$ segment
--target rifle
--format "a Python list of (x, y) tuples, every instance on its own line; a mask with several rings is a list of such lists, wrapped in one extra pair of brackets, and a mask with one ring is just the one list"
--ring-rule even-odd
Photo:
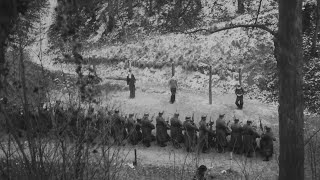
[(263, 130), (264, 132), (263, 127), (260, 116), (259, 115), (260, 127), (260, 128), (263, 133)]
[(194, 113), (193, 111), (192, 118), (192, 122), (194, 122)]

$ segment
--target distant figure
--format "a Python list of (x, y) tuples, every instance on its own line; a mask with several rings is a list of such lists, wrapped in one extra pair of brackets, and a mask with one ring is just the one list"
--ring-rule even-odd
[(130, 98), (135, 98), (135, 84), (136, 80), (135, 77), (132, 72), (130, 68), (129, 73), (127, 77), (127, 85), (129, 85), (130, 94)]
[(238, 109), (242, 109), (243, 107), (243, 97), (244, 91), (242, 87), (238, 84), (236, 87), (235, 93), (237, 97), (236, 96), (236, 100), (235, 104), (237, 105)]
[(170, 102), (172, 105), (175, 101), (175, 97), (177, 89), (177, 81), (176, 76), (171, 76), (173, 77), (169, 80), (169, 84), (171, 92), (171, 97)]

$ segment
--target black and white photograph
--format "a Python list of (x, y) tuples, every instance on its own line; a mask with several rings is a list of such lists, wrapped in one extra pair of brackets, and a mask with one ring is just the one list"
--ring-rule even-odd
[(320, 0), (0, 0), (0, 180), (320, 180), (320, 86)]

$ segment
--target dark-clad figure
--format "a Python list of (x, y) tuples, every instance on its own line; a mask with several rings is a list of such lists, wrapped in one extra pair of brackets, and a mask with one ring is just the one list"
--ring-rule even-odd
[(135, 84), (136, 80), (135, 77), (132, 72), (130, 68), (129, 73), (127, 77), (127, 85), (129, 85), (130, 97), (131, 98), (135, 98)]
[(152, 130), (156, 128), (155, 127), (149, 119), (149, 114), (144, 114), (144, 116), (142, 120), (141, 121), (142, 137), (143, 144), (147, 147), (150, 147), (150, 143), (152, 142)]
[(115, 110), (115, 114), (114, 114), (112, 119), (113, 123), (113, 128), (115, 143), (117, 143), (119, 145), (124, 145), (123, 141), (124, 139), (125, 124), (125, 120), (124, 118), (120, 116), (119, 111), (120, 110)]
[(265, 157), (264, 161), (269, 161), (269, 158), (272, 157), (273, 153), (273, 141), (275, 141), (276, 140), (274, 136), (272, 130), (271, 132), (271, 128), (266, 126), (266, 128), (265, 126), (266, 132), (262, 134), (260, 142), (260, 147), (262, 155)]
[(128, 139), (129, 143), (132, 143), (130, 144), (135, 145), (135, 141), (137, 134), (136, 130), (135, 129), (135, 122), (133, 118), (134, 114), (129, 114), (129, 118), (126, 121), (126, 126), (128, 134)]
[(175, 98), (176, 96), (175, 97), (176, 93), (178, 84), (177, 86), (177, 80), (175, 76), (171, 76), (173, 77), (169, 80), (169, 86), (171, 91), (171, 95), (170, 102), (172, 105), (175, 101)]
[(210, 149), (215, 147), (216, 131), (217, 130), (213, 130), (213, 128), (214, 122), (210, 120), (209, 125), (208, 141), (209, 150)]
[(199, 124), (199, 144), (198, 149), (199, 153), (201, 151), (204, 153), (206, 153), (208, 149), (208, 135), (210, 131), (210, 130), (207, 124), (206, 120), (206, 116), (202, 116), (200, 121)]
[(236, 96), (236, 100), (235, 104), (237, 105), (238, 109), (242, 109), (243, 107), (243, 99), (244, 91), (242, 87), (238, 84), (236, 87), (235, 92)]
[(225, 114), (220, 114), (218, 119), (216, 121), (216, 127), (217, 143), (218, 152), (220, 153), (225, 152), (225, 148), (229, 145), (228, 144), (226, 137), (227, 137), (228, 127), (224, 119)]
[(196, 125), (191, 122), (191, 117), (189, 116), (187, 116), (184, 124), (185, 132), (185, 144), (187, 152), (193, 152), (196, 144), (196, 140), (197, 132), (198, 131), (200, 130), (196, 127)]
[(231, 126), (231, 131), (232, 129), (230, 143), (229, 142), (229, 147), (231, 152), (235, 152), (237, 154), (241, 154), (242, 146), (242, 128), (240, 124), (239, 123), (239, 119), (235, 118), (237, 119), (234, 119), (234, 123)]
[(159, 112), (159, 116), (156, 119), (156, 138), (157, 142), (160, 147), (164, 147), (167, 146), (166, 143), (167, 142), (169, 141), (167, 131), (170, 127), (169, 126), (163, 117), (162, 118), (163, 112)]
[(181, 148), (180, 143), (184, 142), (183, 141), (183, 137), (182, 130), (183, 128), (182, 123), (179, 118), (179, 114), (175, 112), (174, 117), (171, 118), (170, 122), (171, 126), (170, 133), (173, 144), (174, 147), (177, 148)]
[(242, 136), (243, 140), (243, 151), (246, 155), (248, 157), (252, 157), (252, 153), (256, 150), (255, 143), (256, 145), (256, 138), (260, 137), (259, 136), (259, 135), (254, 129), (251, 125), (252, 123), (252, 121), (248, 120), (246, 125), (243, 126)]

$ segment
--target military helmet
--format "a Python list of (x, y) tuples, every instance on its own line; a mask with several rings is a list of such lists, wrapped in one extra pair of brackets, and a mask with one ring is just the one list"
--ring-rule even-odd
[(186, 116), (185, 120), (186, 119), (187, 120), (191, 120), (191, 117), (190, 116)]
[(149, 116), (149, 114), (147, 113), (145, 113), (144, 116)]

